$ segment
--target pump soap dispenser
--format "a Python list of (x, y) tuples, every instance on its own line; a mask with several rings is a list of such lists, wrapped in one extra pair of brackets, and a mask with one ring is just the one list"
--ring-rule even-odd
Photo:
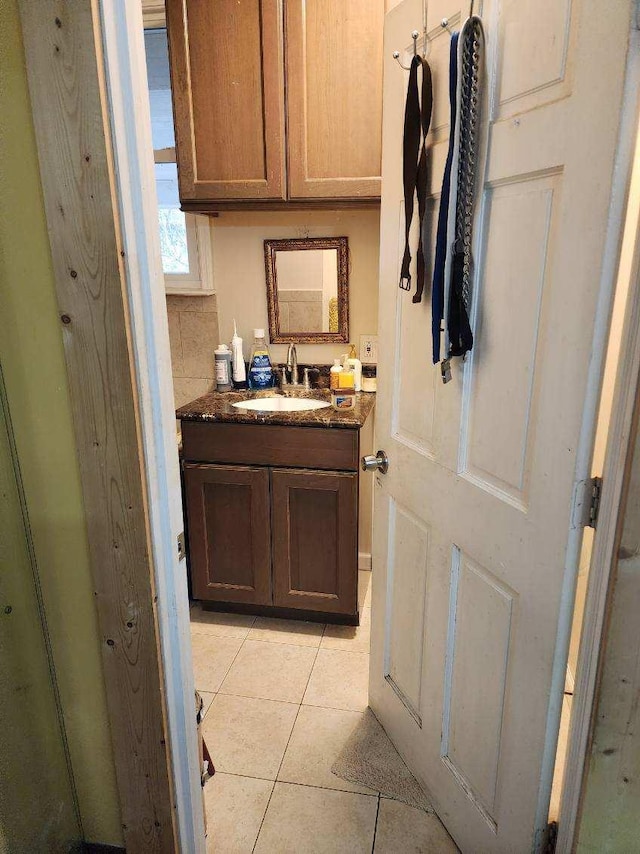
[(257, 327), (254, 331), (254, 343), (250, 362), (248, 382), (250, 389), (261, 390), (273, 387), (273, 371), (268, 347), (266, 343), (264, 329)]
[(350, 344), (350, 351), (348, 357), (345, 361), (345, 367), (349, 366), (353, 368), (355, 379), (354, 383), (356, 392), (360, 392), (362, 387), (362, 364), (359, 358), (357, 358), (355, 344)]

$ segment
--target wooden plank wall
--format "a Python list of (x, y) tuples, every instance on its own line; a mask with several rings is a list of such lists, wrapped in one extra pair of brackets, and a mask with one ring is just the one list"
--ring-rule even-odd
[(106, 99), (95, 51), (100, 39), (97, 3), (86, 0), (19, 0), (32, 105), (72, 403), (102, 644), (104, 671), (125, 842), (128, 852), (173, 852), (177, 848), (153, 581), (131, 349), (119, 235), (110, 176), (110, 147), (104, 131), (107, 124)]

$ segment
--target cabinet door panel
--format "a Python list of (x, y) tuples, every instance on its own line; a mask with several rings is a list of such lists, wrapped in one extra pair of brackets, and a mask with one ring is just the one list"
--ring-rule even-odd
[(284, 123), (281, 7), (279, 0), (167, 0), (167, 24), (169, 40), (180, 193), (181, 200), (189, 207), (189, 202), (221, 199), (283, 199), (285, 191), (284, 166)]
[(197, 599), (258, 604), (271, 604), (271, 569), (269, 501), (269, 472), (265, 469), (242, 467), (232, 467), (186, 463), (184, 468), (189, 537), (190, 566), (193, 594)]
[(355, 614), (357, 609), (357, 502), (358, 474), (276, 469), (272, 471), (272, 520), (274, 604), (279, 606), (337, 613)]
[(382, 52), (383, 42), (384, 0), (287, 0), (285, 6), (289, 192), (290, 198), (379, 198), (381, 189)]

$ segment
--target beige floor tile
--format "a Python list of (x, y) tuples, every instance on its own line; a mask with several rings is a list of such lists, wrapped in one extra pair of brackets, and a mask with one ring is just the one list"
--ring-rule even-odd
[(217, 773), (205, 786), (205, 801), (208, 824), (207, 852), (218, 854), (251, 854), (257, 837), (273, 786), (273, 782), (221, 773)]
[(374, 850), (375, 854), (447, 854), (455, 854), (458, 849), (437, 817), (397, 801), (381, 798), (378, 816)]
[(354, 652), (369, 652), (370, 645), (371, 607), (360, 607), (360, 626), (343, 626), (327, 624), (321, 643), (321, 649), (341, 649)]
[(302, 706), (295, 723), (278, 777), (279, 781), (375, 795), (377, 793), (367, 787), (354, 784), (342, 779), (331, 772), (331, 767), (355, 728), (362, 719), (362, 713), (350, 711), (307, 706)]
[(196, 690), (209, 692), (217, 692), (226, 674), (243, 643), (242, 639), (195, 634), (192, 639), (193, 666)]
[(216, 769), (223, 772), (275, 780), (299, 707), (295, 704), (276, 701), (223, 695), (219, 693), (212, 703), (203, 725), (203, 734)]
[(323, 636), (324, 624), (304, 621), (277, 619), (266, 617), (258, 617), (248, 635), (249, 640), (288, 644), (313, 647), (318, 647)]
[(364, 711), (368, 704), (368, 687), (369, 655), (365, 653), (320, 648), (303, 701), (307, 705), (358, 711)]
[(203, 691), (199, 691), (200, 695), (203, 701), (203, 705), (202, 718), (205, 716), (216, 694), (212, 692)]
[(372, 573), (369, 571), (365, 571), (359, 570), (358, 575), (358, 604), (362, 607), (371, 607), (371, 585)]
[(369, 854), (372, 848), (377, 808), (377, 797), (277, 782), (275, 786), (255, 848), (256, 854), (345, 854)]
[(221, 693), (298, 703), (301, 701), (316, 654), (316, 649), (305, 647), (246, 640), (220, 689)]
[(196, 604), (190, 611), (191, 633), (208, 634), (214, 636), (245, 638), (256, 620), (256, 616), (206, 611)]

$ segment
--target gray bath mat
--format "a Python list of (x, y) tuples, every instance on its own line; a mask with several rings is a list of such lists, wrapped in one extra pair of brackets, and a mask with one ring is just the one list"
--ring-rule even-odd
[(372, 711), (368, 708), (361, 721), (351, 735), (332, 767), (333, 774), (350, 782), (364, 785), (386, 796), (431, 813), (433, 809), (428, 797), (400, 756)]

